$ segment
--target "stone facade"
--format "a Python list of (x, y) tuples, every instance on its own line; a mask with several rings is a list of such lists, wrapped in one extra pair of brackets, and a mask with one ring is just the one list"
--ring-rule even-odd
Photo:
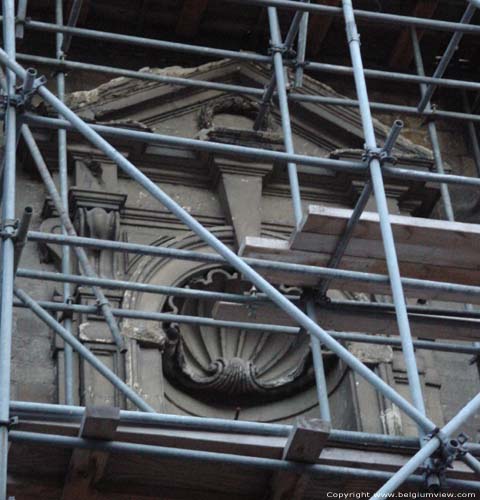
[[(227, 328), (128, 319), (120, 323), (129, 348), (124, 356), (116, 351), (101, 317), (95, 314), (74, 316), (74, 330), (79, 339), (158, 410), (174, 413), (275, 422), (291, 422), (297, 415), (316, 416), (318, 409), (307, 336), (295, 338), (263, 332), (248, 333)], [(189, 151), (173, 146), (113, 140), (114, 145), (157, 184), (236, 252), (247, 236), (266, 236), (287, 240), (294, 224), (285, 164), (256, 159), (252, 160), (233, 155)], [(258, 105), (249, 98), (228, 97), (215, 90), (177, 88), (163, 84), (119, 78), (100, 86), (69, 95), (69, 104), (88, 121), (175, 136), (283, 150), (278, 110), (271, 108), (260, 133), (251, 131)], [(89, 146), (76, 133), (68, 133), (71, 216), (80, 235), (188, 250), (209, 251), (208, 247), (100, 153)], [(252, 293), (251, 286), (229, 267), (94, 250), (88, 254), (99, 277), (224, 292)], [(16, 309), (13, 366), (13, 399), (63, 403), (63, 345), (44, 325), (27, 311)], [(328, 351), (324, 354), (334, 427), (395, 434), (416, 434), (413, 424)], [(298, 153), (360, 159), (364, 142), (360, 121), (355, 109), (297, 102), (291, 109), (295, 148)], [(468, 356), (421, 351), (418, 359), (429, 415), (439, 426), (475, 394), (478, 373), (476, 366), (468, 364)], [(352, 208), (364, 183), (359, 176), (319, 168), (298, 166), (303, 203)], [(17, 209), (30, 205), (36, 210), (32, 229), (59, 233), (60, 224), (27, 152), (21, 149), (18, 183)], [(106, 296), (116, 305), (129, 309), (211, 317), (213, 303), (131, 291), (109, 291)], [(414, 216), (441, 216), (437, 186), (399, 179), (386, 185), (391, 212)], [(253, 64), (222, 61), (191, 69), (175, 68), (145, 71), (262, 87), (270, 78), (267, 70)], [(348, 348), (407, 398), (408, 388), (401, 352), (393, 348), (350, 343)], [(75, 402), (82, 404), (112, 404), (129, 407), (120, 395), (83, 361), (75, 360)], [(420, 120), (409, 119), (394, 152), (400, 165), (428, 171), (433, 163)], [(448, 168), (460, 173), (472, 174), (461, 130), (438, 125)], [(30, 245), (23, 255), (21, 267), (58, 271), (61, 250), (53, 245)], [(57, 176), (55, 132), (33, 129), (53, 175)], [(51, 300), (62, 288), (49, 282), (29, 281), (26, 287), (33, 296)], [(476, 200), (461, 198), (454, 190), (460, 220), (476, 220)], [(339, 97), (333, 89), (306, 76), (303, 93)], [(89, 288), (77, 287), (73, 298), (77, 304), (94, 304), (94, 297)], [(375, 124), (379, 139), (383, 141), (395, 116), (384, 115)], [(331, 297), (364, 300), (370, 297), (333, 290)], [(284, 294), (299, 295), (304, 291), (286, 282), (280, 288)], [(471, 421), (467, 431), (476, 439), (480, 420)], [(251, 310), (253, 320), (268, 312)]]

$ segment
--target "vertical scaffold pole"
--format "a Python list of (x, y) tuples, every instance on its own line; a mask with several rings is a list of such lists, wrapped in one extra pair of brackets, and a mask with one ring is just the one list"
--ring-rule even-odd
[[(420, 379), (418, 372), (406, 306), (406, 304), (392, 230), (390, 223), (387, 201), (380, 162), (377, 157), (371, 156), (369, 165), (376, 203), (380, 221), (380, 225), (388, 271), (399, 331), (402, 343), (402, 347), (413, 404), (425, 416), (425, 408)], [(373, 152), (377, 150), (377, 145), (367, 90), (360, 47), (360, 41), (357, 29), (351, 0), (342, 0), (343, 10), (345, 20), (347, 37), (351, 57), (355, 83), (367, 150)]]
[[(63, 205), (68, 214), (68, 181), (67, 158), (67, 132), (63, 129), (58, 129), (57, 133), (58, 141), (58, 162), (59, 176), (60, 194)], [(74, 405), (73, 390), (73, 349), (68, 343), (64, 343), (64, 394), (65, 404), (70, 405)], [(62, 250), (62, 260), (61, 265), (62, 273), (71, 273), (71, 252), (69, 247), (63, 245)], [(65, 91), (65, 74), (61, 69), (56, 76), (58, 98), (64, 103)], [(64, 37), (63, 33), (56, 33), (56, 56), (59, 61), (62, 61), (64, 55), (62, 49)], [(56, 0), (56, 23), (63, 26), (63, 0)], [(68, 302), (71, 296), (71, 288), (70, 283), (63, 283), (63, 298), (64, 302)], [(70, 333), (72, 332), (72, 321), (70, 317), (65, 317), (63, 324), (64, 328)], [(65, 227), (62, 223), (62, 230), (63, 234), (68, 234)]]
[[(441, 174), (445, 173), (443, 166), (443, 162), (437, 130), (435, 122), (429, 119), (428, 124), (428, 131), (433, 153), (436, 170)], [(421, 53), (420, 45), (415, 28), (411, 28), (411, 36), (415, 63), (417, 72), (419, 76), (425, 76), (422, 54)], [(455, 221), (454, 213), (448, 186), (442, 183), (440, 187), (444, 209), (446, 217), (449, 221)], [(421, 95), (424, 96), (426, 92), (427, 86), (424, 84), (420, 84)], [(428, 112), (432, 111), (430, 100), (426, 102), (425, 108)]]
[[(308, 34), (309, 12), (303, 12), (298, 35), (297, 54), (297, 58), (295, 72), (294, 87), (299, 88), (303, 86), (304, 67), (306, 55), (307, 40)], [(306, 4), (310, 2), (310, 0), (306, 0)]]
[[(284, 143), (286, 152), (293, 154), (294, 150), (292, 135), (287, 93), (286, 87), (285, 70), (283, 62), (282, 49), (282, 40), (280, 32), (278, 17), (276, 8), (272, 7), (268, 7), (268, 15), (271, 38), (271, 48), (273, 52), (273, 62), (277, 86), (278, 99), (281, 115)], [(297, 169), (296, 164), (289, 162), (287, 166), (293, 206), (295, 223), (295, 227), (298, 227), (302, 219), (302, 209)]]
[[(0, 500), (6, 500), (7, 491), (8, 437), (10, 393), (11, 351), (12, 339), (13, 305), (14, 261), (15, 248), (12, 237), (3, 237), (1, 244), (1, 287), (0, 310)], [(3, 191), (2, 225), (5, 233), (13, 235), (15, 228), (15, 184), (16, 162), (16, 109), (11, 100), (15, 93), (16, 76), (13, 72), (7, 69), (6, 73), (7, 81), (7, 103), (5, 113)], [(2, 0), (3, 14), (3, 41), (5, 50), (9, 57), (15, 59), (15, 13), (14, 0)]]
[[(277, 89), (285, 149), (289, 153), (294, 153), (293, 136), (291, 128), (291, 124), (286, 87), (285, 72), (282, 55), (280, 49), (282, 42), (278, 18), (277, 9), (273, 7), (268, 7), (268, 14), (271, 37), (275, 75), (277, 83)], [(310, 342), (315, 373), (318, 396), (321, 418), (329, 422), (331, 421), (329, 408), (327, 386), (326, 382), (320, 341), (310, 333)], [(300, 189), (296, 164), (292, 163), (288, 163), (288, 172), (294, 212), (295, 227), (298, 228), (302, 220), (302, 210)], [(315, 314), (315, 303), (313, 299), (307, 300), (307, 313), (311, 320), (317, 322)]]
[[(312, 354), (315, 377), (317, 394), (319, 405), (320, 416), (323, 421), (331, 423), (331, 415), (328, 396), (328, 388), (326, 379), (321, 346), (319, 339), (312, 335), (310, 335), (310, 342)], [(314, 298), (307, 300), (306, 307), (307, 313), (311, 320), (318, 323), (316, 314)]]

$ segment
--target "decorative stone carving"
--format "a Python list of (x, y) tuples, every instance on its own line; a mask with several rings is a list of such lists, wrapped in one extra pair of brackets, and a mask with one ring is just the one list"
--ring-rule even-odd
[[(149, 370), (149, 381), (153, 376), (163, 381), (165, 411), (173, 413), (267, 421), (287, 421), (297, 415), (317, 413), (317, 398), (308, 346), (308, 339), (305, 335), (292, 336), (241, 331), (232, 329), (170, 323), (164, 325), (129, 319), (124, 321), (122, 330), (129, 338), (130, 345), (127, 357), (128, 383), (143, 389), (146, 377), (137, 373), (145, 355), (156, 353), (156, 367), (161, 360), (162, 371), (156, 374)], [(136, 259), (130, 272), (132, 281), (240, 293), (247, 293), (252, 286), (229, 269), (221, 269), (210, 264), (143, 256)], [(171, 298), (160, 295), (126, 291), (122, 307), (210, 317), (215, 301)], [(326, 352), (327, 380), (329, 394), (338, 394), (345, 378), (346, 368), (336, 357)], [(196, 236), (189, 234), (169, 241), (162, 240), (155, 243), (167, 247), (205, 252), (211, 250)], [(212, 233), (230, 247), (234, 244), (234, 235), (231, 227), (211, 228)], [(338, 401), (343, 401), (339, 394)]]
[[(164, 355), (164, 374), (172, 384), (206, 401), (215, 401), (222, 400), (223, 404), (250, 404), (260, 401), (282, 399), (302, 390), (314, 383), (308, 338), (306, 334), (292, 335), (185, 324), (177, 325), (172, 323), (164, 325), (168, 340)], [(183, 287), (201, 290), (246, 292), (250, 285), (239, 277), (238, 273), (218, 268), (189, 280)], [(164, 311), (194, 316), (210, 317), (214, 302), (194, 299), (177, 298), (170, 298), (164, 309)], [(336, 358), (331, 354), (325, 354), (325, 362), (328, 373)]]
[(234, 228), (237, 248), (241, 247), (242, 243), (247, 236), (259, 236), (261, 231), (262, 214), (261, 210), (262, 198), (263, 180), (274, 169), (272, 164), (264, 163), (242, 162), (225, 158), (214, 158), (213, 165), (218, 177), (218, 189), (221, 200), (228, 219)]
[[(102, 208), (97, 207), (90, 209), (82, 208), (77, 211), (77, 223), (79, 235), (99, 239), (118, 241), (120, 234), (120, 218), (118, 212), (108, 212)], [(95, 271), (100, 277), (111, 278), (118, 276), (118, 271), (116, 263), (116, 253), (110, 250), (100, 249), (90, 249), (88, 252)]]
[[(214, 120), (216, 115), (224, 114), (244, 116), (252, 120), (255, 120), (258, 114), (260, 107), (259, 103), (252, 101), (249, 99), (239, 96), (232, 96), (228, 97), (223, 97), (208, 103), (202, 107), (199, 116), (199, 129), (210, 129), (215, 127)], [(271, 128), (272, 124), (270, 114), (266, 112), (260, 128), (263, 130)], [(234, 128), (238, 127), (230, 127)]]

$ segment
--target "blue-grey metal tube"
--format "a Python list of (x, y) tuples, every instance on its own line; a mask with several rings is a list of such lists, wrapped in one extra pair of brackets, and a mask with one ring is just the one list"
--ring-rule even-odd
[(382, 149), (386, 154), (390, 155), (395, 144), (396, 140), (397, 140), (404, 125), (402, 121), (397, 119), (394, 122), (390, 131), (386, 138), (384, 145)]
[(27, 241), (28, 234), (28, 230), (31, 220), (33, 214), (33, 210), (31, 206), (25, 207), (21, 218), (18, 227), (15, 237), (14, 248), (15, 248), (14, 265), (15, 273), (18, 268), (25, 245)]
[[(458, 45), (463, 36), (463, 32), (455, 31), (440, 61), (435, 70), (433, 77), (436, 78), (441, 78), (443, 75), (454, 54), (458, 47)], [(426, 89), (418, 105), (418, 110), (423, 111), (429, 102), (436, 88), (434, 85), (429, 85)], [(471, 20), (477, 8), (472, 3), (468, 3), (467, 7), (460, 21), (461, 24), (468, 24)]]
[(124, 43), (133, 46), (139, 46), (170, 51), (195, 54), (199, 56), (205, 57), (228, 58), (270, 64), (270, 56), (251, 53), (234, 51), (210, 47), (197, 46), (186, 44), (146, 38), (135, 36), (74, 27), (36, 21), (27, 19), (25, 22), (25, 27), (41, 31), (54, 32), (58, 32), (75, 36), (118, 43)]
[[(268, 458), (246, 456), (215, 452), (164, 447), (145, 444), (110, 441), (91, 440), (52, 434), (45, 434), (21, 431), (12, 431), (10, 436), (11, 442), (28, 443), (33, 443), (64, 448), (90, 449), (104, 451), (108, 453), (115, 453), (138, 454), (182, 461), (182, 463), (192, 462), (196, 463), (225, 464), (270, 471), (280, 471), (291, 472), (316, 477), (354, 478), (367, 480), (382, 481), (392, 477), (392, 473), (367, 469), (354, 468), (316, 464), (308, 464)], [(448, 487), (475, 490), (480, 487), (480, 482), (461, 480), (447, 480)], [(409, 477), (409, 483), (420, 485), (424, 479), (417, 475)]]
[[(434, 158), (435, 165), (437, 170), (440, 174), (445, 174), (437, 129), (434, 121), (429, 121), (427, 125)], [(416, 31), (412, 27), (411, 34), (414, 57), (417, 73), (421, 76), (425, 75), (423, 60), (418, 37)], [(455, 220), (453, 208), (449, 190), (447, 184), (441, 184), (440, 187), (445, 214), (448, 220), (453, 221)], [(420, 84), (420, 90), (423, 97), (426, 93), (426, 84)], [(424, 108), (429, 112), (433, 109), (428, 99)]]
[[(273, 59), (275, 77), (277, 84), (278, 99), (281, 116), (283, 134), (284, 146), (287, 153), (291, 154), (295, 153), (293, 142), (289, 109), (288, 104), (288, 99), (286, 90), (287, 86), (283, 62), (283, 57), (280, 48), (282, 43), (277, 12), (275, 8), (269, 6), (268, 11), (269, 26), (272, 41)], [(287, 168), (293, 206), (295, 225), (299, 227), (303, 215), (301, 202), (300, 187), (298, 177), (297, 167), (295, 163), (287, 162)]]
[[(13, 318), (13, 299), (14, 265), (15, 254), (14, 241), (11, 237), (1, 239), (1, 276), (0, 317), (0, 500), (6, 500), (7, 484), (8, 446), (8, 427), (10, 395), (11, 357)], [(3, 179), (3, 184), (1, 188), (3, 192), (2, 223), (6, 232), (11, 236), (14, 232), (15, 203), (16, 147), (17, 114), (15, 106), (7, 102), (5, 113)], [(3, 47), (10, 58), (15, 59), (15, 8), (13, 0), (2, 0), (3, 16)], [(7, 99), (15, 95), (16, 77), (15, 73), (7, 69), (6, 73), (7, 83)]]
[[(267, 436), (288, 437), (292, 429), (292, 425), (277, 424), (213, 418), (184, 416), (177, 415), (120, 410), (121, 423), (139, 425), (155, 425), (167, 428), (175, 428), (245, 434), (251, 434)], [(47, 420), (53, 418), (70, 421), (80, 421), (85, 411), (84, 407), (33, 402), (11, 401), (10, 406), (11, 416), (17, 416), (21, 418), (37, 420)], [(406, 436), (397, 436), (345, 430), (332, 429), (328, 437), (329, 442), (349, 444), (358, 444), (363, 446), (374, 445), (380, 445), (390, 448), (400, 448), (419, 449), (418, 437)], [(470, 451), (480, 454), (480, 444), (467, 442), (464, 446)]]
[[(172, 248), (160, 247), (131, 243), (103, 240), (91, 238), (66, 236), (58, 234), (29, 231), (28, 236), (28, 241), (48, 242), (54, 244), (68, 245), (78, 247), (104, 249), (127, 253), (135, 253), (182, 260), (225, 264), (225, 259), (221, 256), (205, 252), (201, 252)], [(268, 269), (294, 273), (318, 276), (319, 280), (326, 279), (355, 280), (361, 282), (388, 284), (389, 280), (388, 276), (379, 274), (348, 270), (289, 263), (264, 259), (244, 258), (243, 261), (250, 266), (257, 269)], [(480, 287), (476, 286), (403, 277), (401, 279), (404, 286), (420, 290), (428, 290), (435, 289), (452, 295), (451, 300), (458, 294), (476, 297), (480, 296)]]
[[(473, 159), (474, 159), (477, 176), (480, 177), (480, 146), (479, 142), (476, 128), (475, 123), (471, 121), (466, 121), (467, 128)], [(466, 113), (471, 113), (470, 105), (466, 91), (462, 91), (463, 106)]]
[[(399, 267), (392, 230), (390, 222), (387, 202), (380, 163), (377, 158), (373, 158), (370, 162), (370, 171), (377, 208), (379, 215), (381, 230), (392, 294), (396, 312), (398, 328), (402, 342), (402, 348), (405, 360), (410, 391), (413, 403), (420, 413), (425, 414), (425, 408), (412, 339)], [(342, 0), (347, 36), (354, 73), (357, 96), (360, 103), (360, 110), (365, 138), (366, 147), (374, 151), (377, 146), (363, 69), (363, 64), (360, 49), (359, 35), (357, 31), (351, 0)], [(419, 430), (422, 434), (424, 430), (419, 425)]]
[(90, 364), (114, 386), (140, 409), (146, 412), (154, 412), (155, 410), (149, 405), (133, 390), (115, 374), (100, 361), (80, 342), (59, 323), (35, 301), (21, 289), (15, 288), (14, 294), (31, 309), (33, 313), (48, 325), (53, 330), (81, 356), (84, 360)]
[[(319, 339), (310, 334), (310, 339), (312, 355), (316, 384), (317, 396), (319, 404), (320, 416), (321, 419), (327, 422), (331, 422), (331, 415), (328, 395), (328, 391), (323, 360), (321, 344)], [(307, 313), (311, 320), (318, 324), (316, 313), (315, 303), (313, 299), (307, 300), (306, 307)]]
[[(64, 209), (68, 214), (68, 182), (67, 159), (67, 134), (66, 130), (58, 129), (57, 133), (58, 143), (58, 161), (60, 192), (61, 199)], [(64, 396), (66, 404), (73, 404), (73, 350), (69, 344), (64, 344)], [(62, 273), (67, 274), (71, 273), (71, 252), (69, 247), (62, 246), (62, 258), (61, 265)], [(57, 96), (63, 103), (65, 96), (65, 75), (63, 71), (59, 71), (56, 76), (57, 90)], [(63, 56), (62, 46), (64, 42), (64, 35), (61, 33), (56, 33), (56, 56), (60, 61)], [(56, 24), (63, 25), (63, 0), (56, 0)], [(70, 282), (64, 282), (63, 287), (63, 299), (65, 303), (70, 299), (71, 293)], [(67, 317), (62, 321), (65, 328), (70, 334), (72, 331), (72, 323), (71, 318)], [(65, 236), (67, 234), (65, 226), (62, 222), (62, 231)]]
[[(253, 158), (261, 158), (330, 168), (334, 170), (357, 172), (362, 172), (366, 171), (366, 165), (360, 161), (350, 161), (316, 157), (292, 153), (280, 152), (242, 146), (165, 135), (147, 132), (142, 132), (101, 125), (91, 125), (92, 130), (111, 137), (126, 138), (152, 143), (164, 144), (195, 149), (200, 151), (236, 154)], [(48, 128), (64, 128), (68, 130), (75, 130), (74, 126), (67, 121), (37, 116), (25, 113), (25, 123), (35, 126), (40, 126)], [(471, 179), (477, 181), (480, 187), (480, 179)], [(459, 180), (464, 178), (458, 176)]]
[(424, 462), (430, 458), (433, 453), (437, 450), (440, 445), (440, 441), (437, 439), (433, 439), (429, 441), (400, 469), (374, 494), (372, 498), (386, 499), (389, 493), (393, 493), (395, 491), (414, 474), (414, 473)]
[(461, 458), (480, 478), (480, 461), (477, 459), (472, 455), (468, 453), (466, 455)]
[(94, 286), (99, 286), (110, 289), (131, 290), (138, 291), (144, 293), (150, 293), (197, 299), (216, 301), (225, 301), (249, 304), (268, 301), (267, 297), (258, 294), (254, 295), (244, 295), (225, 292), (218, 292), (202, 290), (198, 290), (193, 288), (182, 288), (170, 286), (103, 278), (74, 275), (69, 273), (61, 273), (30, 269), (26, 269), (20, 268), (17, 273), (18, 278), (19, 277), (58, 282), (64, 282), (81, 285)]
[[(303, 86), (304, 67), (306, 59), (306, 53), (308, 30), (309, 16), (309, 12), (303, 12), (298, 35), (297, 52), (294, 85), (295, 88), (299, 88)], [(310, 0), (306, 0), (306, 3), (310, 3)]]
[[(346, 172), (365, 172), (367, 167), (365, 163), (360, 161), (349, 161), (315, 157), (298, 154), (292, 154), (242, 146), (233, 145), (172, 136), (148, 132), (142, 132), (102, 125), (91, 124), (91, 128), (103, 136), (109, 137), (130, 139), (153, 144), (166, 144), (201, 151), (233, 154), (253, 158), (261, 158), (271, 160), (278, 160), (298, 164), (323, 167)], [(480, 179), (456, 175), (417, 171), (413, 169), (383, 165), (383, 172), (388, 174), (388, 177), (399, 177), (405, 179), (422, 180), (430, 182), (440, 182), (480, 188)], [(24, 117), (25, 122), (33, 126), (43, 127), (51, 129), (62, 128), (69, 130), (74, 130), (73, 126), (65, 120), (36, 116), (26, 113)], [(480, 115), (464, 115), (470, 119), (480, 119)], [(392, 107), (391, 111), (395, 111)]]
[[(75, 27), (78, 21), (79, 16), (82, 8), (83, 0), (73, 0), (73, 2), (67, 23), (67, 25), (71, 27)], [(72, 36), (70, 33), (68, 33), (62, 36), (63, 40), (60, 49), (64, 54), (68, 53), (71, 44)], [(62, 17), (62, 21), (56, 20), (56, 24), (63, 25), (63, 15)]]
[[(370, 22), (400, 25), (401, 26), (411, 26), (441, 31), (447, 31), (480, 35), (480, 26), (464, 24), (456, 22), (451, 22), (442, 20), (422, 18), (413, 16), (407, 16), (382, 12), (376, 12), (368, 10), (355, 9), (354, 11), (356, 18)], [(342, 8), (340, 7), (318, 4), (306, 4), (299, 1), (291, 0), (222, 0), (226, 2), (257, 5), (266, 7), (270, 6), (292, 10), (307, 11), (313, 13), (323, 13), (327, 15), (338, 17), (342, 17)], [(468, 0), (472, 3), (478, 5), (478, 0)]]
[(17, 21), (15, 28), (15, 34), (17, 38), (22, 39), (24, 35), (24, 25), (26, 17), (28, 4), (28, 0), (19, 0), (18, 5), (16, 21)]
[[(264, 89), (224, 83), (163, 75), (156, 74), (144, 71), (135, 71), (117, 67), (93, 64), (69, 60), (58, 61), (57, 59), (29, 54), (17, 53), (17, 60), (40, 64), (58, 68), (64, 70), (79, 70), (92, 71), (117, 76), (124, 76), (130, 78), (143, 80), (156, 81), (168, 84), (181, 86), (212, 89), (222, 91), (231, 92), (262, 97)], [(416, 85), (420, 83), (434, 84), (441, 87), (456, 88), (470, 90), (480, 90), (480, 82), (440, 78), (435, 78), (404, 73), (383, 71), (374, 69), (364, 69), (365, 77), (375, 79), (384, 80)], [(310, 72), (315, 71), (343, 75), (353, 75), (352, 67), (317, 62), (303, 61)], [(300, 101), (307, 98), (309, 102), (324, 102), (322, 97), (291, 92), (288, 97), (292, 101)], [(406, 106), (402, 108), (413, 114), (422, 115), (416, 107)], [(435, 109), (435, 115), (441, 116), (442, 111)], [(284, 65), (289, 65), (290, 61), (286, 60)]]
[[(300, 331), (297, 327), (264, 324), (260, 326), (256, 323), (218, 320), (194, 316), (178, 315), (174, 316), (168, 313), (150, 312), (116, 308), (111, 310), (115, 317), (145, 319), (178, 323), (201, 324), (209, 326), (234, 328), (248, 330), (259, 330), (291, 335), (297, 335)], [(370, 344), (401, 346), (401, 340), (395, 337), (387, 337), (379, 335), (353, 332), (341, 332), (328, 330), (327, 332), (332, 338), (342, 341), (351, 341)], [(473, 345), (449, 342), (434, 342), (426, 340), (414, 340), (414, 347), (426, 350), (471, 354), (480, 355), (480, 345)], [(48, 301), (38, 301), (39, 305), (46, 310), (90, 314), (96, 313), (98, 309), (94, 306), (75, 304), (66, 304)], [(14, 307), (26, 307), (21, 301), (14, 301)]]
[[(75, 126), (82, 135), (119, 166), (122, 170), (139, 183), (154, 197), (182, 221), (188, 227), (222, 256), (225, 260), (242, 273), (260, 290), (267, 294), (273, 301), (301, 326), (314, 335), (385, 396), (393, 402), (428, 433), (436, 426), (410, 403), (354, 356), (338, 342), (330, 336), (247, 264), (206, 229), (185, 210), (167, 195), (163, 190), (140, 171), (126, 158), (85, 123), (72, 111), (62, 103), (46, 87), (40, 87), (38, 91), (41, 97)], [(25, 79), (25, 70), (0, 49), (0, 61), (16, 72), (19, 77)]]
[[(276, 85), (276, 78), (274, 72), (265, 90), (260, 103), (258, 113), (253, 126), (253, 130), (259, 130), (263, 125), (265, 114), (267, 111), (274, 93)], [(282, 46), (282, 50), (286, 51), (290, 50), (292, 46), (299, 27), (302, 15), (300, 12), (296, 12), (290, 26), (288, 33)]]
[[(394, 14), (356, 9), (355, 14), (359, 20), (387, 24), (394, 24), (402, 26), (410, 26), (441, 31), (467, 33), (473, 35), (480, 35), (480, 26), (447, 21)], [(125, 35), (61, 26), (26, 19), (26, 26), (32, 29), (53, 32), (57, 30), (75, 35), (107, 40), (115, 42), (122, 42), (154, 47), (157, 40), (144, 39), (140, 37), (129, 37)], [(314, 13), (324, 13), (331, 16), (342, 17), (342, 9), (338, 7), (308, 3), (290, 0), (223, 0), (228, 2), (275, 7)], [(235, 51), (224, 51), (220, 54), (219, 49), (207, 47), (195, 47), (195, 51), (187, 44), (170, 44), (170, 47), (164, 46), (158, 48), (190, 52), (205, 56), (228, 57), (235, 58)], [(267, 62), (253, 58), (259, 62)], [(92, 34), (84, 33), (89, 30)], [(243, 54), (237, 52), (238, 57)], [(132, 41), (128, 38), (138, 39)], [(251, 56), (262, 57), (255, 54)]]

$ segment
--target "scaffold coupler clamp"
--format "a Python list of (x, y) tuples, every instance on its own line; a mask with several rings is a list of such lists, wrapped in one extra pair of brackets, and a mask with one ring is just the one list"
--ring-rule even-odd
[(37, 71), (31, 67), (26, 70), (24, 81), (22, 85), (16, 88), (16, 94), (11, 96), (5, 95), (3, 97), (4, 107), (8, 104), (15, 106), (19, 112), (23, 112), (30, 107), (32, 98), (39, 88), (47, 82), (46, 76), (37, 77)]
[[(247, 303), (246, 305), (247, 313), (248, 317), (252, 318), (256, 318), (258, 311), (258, 305), (255, 301), (251, 303)], [(249, 291), (247, 291), (245, 295), (250, 297), (257, 298), (258, 296), (258, 291), (257, 289), (253, 284)]]
[(438, 109), (436, 104), (435, 103), (431, 103), (429, 112), (428, 113), (423, 115), (422, 126), (427, 124), (431, 122), (435, 122), (437, 118), (437, 111)]
[[(67, 309), (60, 312), (62, 313), (59, 316), (59, 322), (63, 322), (66, 319), (73, 319), (73, 317), (74, 311), (71, 309)], [(71, 306), (75, 303), (73, 297), (70, 296), (65, 298), (64, 303), (66, 305)]]
[(437, 428), (429, 434), (424, 437), (425, 442), (436, 437), (440, 442), (440, 446), (435, 453), (426, 461), (425, 476), (425, 480), (426, 486), (429, 491), (440, 491), (445, 485), (445, 474), (447, 469), (453, 468), (453, 462), (467, 453), (464, 445), (468, 438), (467, 434), (461, 433), (455, 438), (451, 438), (446, 436)]
[(14, 426), (18, 424), (19, 419), (16, 415), (5, 420), (1, 419), (0, 420), (0, 427), (4, 427), (8, 429), (6, 430), (9, 430)]
[(100, 315), (102, 312), (104, 306), (109, 306), (110, 304), (109, 300), (105, 298), (102, 300), (97, 299), (96, 302), (97, 313)]
[(364, 152), (361, 159), (369, 165), (374, 160), (378, 160), (382, 167), (384, 163), (392, 164), (396, 164), (397, 160), (395, 156), (393, 156), (390, 152), (383, 148), (378, 147), (372, 148), (365, 146)]
[(275, 53), (279, 53), (283, 55), (288, 54), (290, 49), (283, 44), (278, 44), (280, 45), (275, 44), (271, 41), (270, 40), (270, 45), (268, 51), (268, 53), (272, 55), (272, 57)]
[(1, 237), (3, 240), (11, 238), (15, 238), (17, 229), (18, 229), (19, 225), (19, 219), (17, 218), (15, 219), (5, 219), (1, 222), (0, 227), (0, 231)]
[(349, 44), (353, 42), (358, 42), (360, 46), (361, 42), (360, 35), (357, 29), (355, 21), (347, 21), (345, 25), (346, 32), (347, 38)]

